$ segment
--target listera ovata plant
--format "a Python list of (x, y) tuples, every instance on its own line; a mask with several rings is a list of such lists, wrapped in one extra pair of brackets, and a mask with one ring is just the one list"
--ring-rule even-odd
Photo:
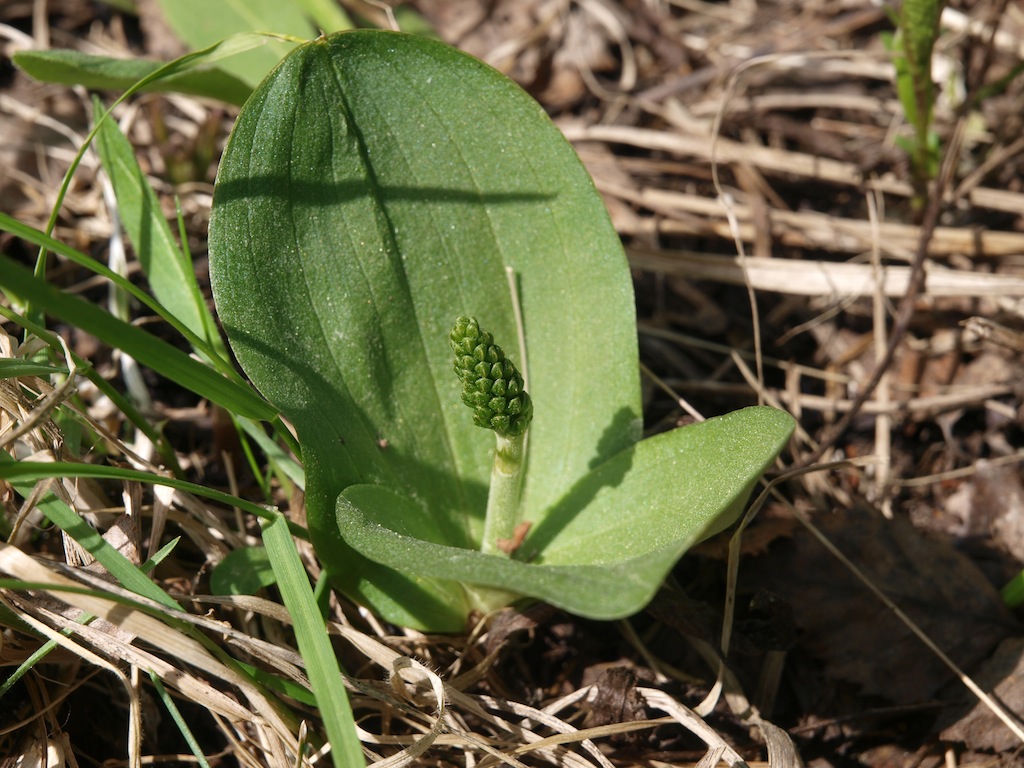
[[(756, 480), (784, 446), (794, 425), (789, 415), (771, 408), (750, 408), (641, 440), (641, 407), (633, 287), (621, 244), (592, 182), (573, 151), (536, 102), (493, 68), (440, 43), (402, 34), (367, 30), (331, 35), (295, 49), (256, 91), (239, 115), (219, 168), (210, 227), (210, 269), (217, 310), (238, 360), (253, 383), (296, 429), (306, 470), (306, 515), (316, 552), (337, 588), (394, 623), (434, 631), (461, 631), (472, 611), (488, 611), (520, 599), (541, 599), (583, 616), (616, 619), (641, 609), (686, 549), (737, 519)], [(521, 336), (505, 274), (516, 274), (529, 371), (517, 372), (501, 349)]]

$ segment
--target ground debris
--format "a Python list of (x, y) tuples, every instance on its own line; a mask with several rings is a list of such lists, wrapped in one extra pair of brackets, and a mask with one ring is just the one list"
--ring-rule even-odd
[(646, 718), (646, 712), (641, 699), (636, 690), (638, 681), (635, 673), (625, 666), (616, 664), (602, 668), (594, 682), (597, 694), (585, 722), (586, 727), (593, 727), (615, 723), (636, 721)]
[[(947, 712), (940, 720), (940, 738), (945, 741), (963, 742), (971, 750), (993, 750), (1003, 752), (1019, 747), (1019, 740), (984, 703), (972, 699), (968, 705), (960, 709)], [(994, 696), (1011, 713), (1024, 713), (1024, 636), (1005, 639), (989, 659), (984, 663), (975, 676), (975, 681)]]
[[(778, 593), (790, 602), (801, 637), (799, 644), (821, 662), (828, 678), (856, 683), (863, 694), (878, 696), (897, 704), (923, 703), (940, 692), (952, 674), (884, 604), (807, 532), (799, 532), (790, 539), (777, 542), (767, 555), (748, 559), (741, 568), (741, 582)], [(944, 538), (918, 530), (903, 518), (888, 520), (866, 503), (860, 503), (815, 518), (823, 533), (903, 609), (957, 664), (969, 671), (984, 660), (999, 642), (1020, 629), (978, 567)]]

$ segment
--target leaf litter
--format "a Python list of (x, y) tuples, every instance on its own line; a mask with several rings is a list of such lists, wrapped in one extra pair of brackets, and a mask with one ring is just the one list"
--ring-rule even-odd
[[(538, 97), (575, 145), (604, 196), (634, 267), (644, 364), (647, 426), (653, 432), (765, 398), (798, 416), (802, 428), (787, 465), (810, 456), (859, 462), (792, 478), (744, 535), (732, 652), (721, 665), (721, 623), (726, 604), (724, 542), (711, 542), (685, 561), (648, 612), (617, 625), (583, 622), (552, 610), (500, 616), (462, 638), (423, 636), (383, 625), (347, 603), (331, 604), (370, 758), (441, 765), (494, 761), (497, 748), (511, 764), (631, 765), (796, 763), (781, 755), (790, 739), (808, 766), (1015, 764), (1022, 741), (796, 520), (788, 506), (807, 516), (959, 666), (1019, 719), (1024, 707), (1020, 616), (1002, 607), (997, 590), (1024, 565), (1021, 474), (1024, 445), (1021, 402), (1024, 259), (1021, 119), (1024, 16), (1017, 4), (993, 1), (948, 6), (934, 61), (943, 71), (935, 129), (959, 154), (943, 189), (944, 207), (931, 230), (912, 219), (908, 162), (892, 139), (905, 130), (880, 32), (888, 28), (884, 8), (868, 4), (670, 2), (421, 0), (410, 5), (446, 39), (507, 72)], [(6, 711), (3, 753), (24, 754), (43, 747), (90, 760), (123, 759), (149, 692), (92, 670), (122, 663), (172, 670), (197, 706), (185, 710), (214, 755), (228, 749), (249, 765), (285, 764), (290, 726), (262, 716), (259, 694), (224, 682), (201, 656), (189, 656), (168, 624), (141, 624), (151, 640), (147, 661), (115, 635), (77, 634), (50, 657), (49, 672), (65, 674), (66, 689), (30, 672)], [(255, 531), (227, 511), (178, 493), (169, 508), (169, 533), (185, 537), (155, 578), (195, 604), (194, 621), (219, 642), (297, 682), (305, 677), (280, 607), (242, 599), (210, 601), (206, 571), (230, 548), (250, 543)], [(87, 103), (67, 89), (39, 86), (16, 74), (0, 94), (1, 210), (41, 227), (57, 184), (86, 126)], [(219, 120), (222, 142), (231, 120), (193, 99), (145, 96), (128, 107), (130, 136), (169, 213), (176, 192), (201, 269), (212, 175), (172, 185), (168, 168), (201, 146), (211, 121)], [(147, 9), (144, 24), (94, 3), (48, 2), (48, 25), (33, 26), (29, 2), (0, 8), (4, 55), (30, 43), (147, 53), (170, 38)], [(209, 409), (150, 376), (155, 407), (175, 416), (166, 430), (184, 467), (204, 481), (260, 498), (232, 440)], [(55, 234), (84, 250), (101, 249), (113, 232), (92, 170), (81, 170)], [(144, 538), (152, 495), (127, 505), (117, 485), (89, 482), (67, 498), (101, 530), (116, 529), (126, 506), (141, 509)], [(49, 634), (71, 626), (40, 594), (20, 593), (6, 604)], [(69, 345), (112, 380), (121, 375), (113, 354), (72, 330)], [(27, 380), (3, 406), (5, 432), (29, 419), (23, 394), (51, 391)], [(79, 389), (93, 423), (116, 435), (119, 416), (97, 392)], [(17, 443), (22, 454), (53, 451), (54, 422), (42, 418)], [(55, 261), (54, 279), (98, 299), (103, 292), (90, 275)], [(64, 561), (63, 542), (44, 536), (17, 540), (24, 552)], [(5, 665), (33, 651), (31, 636), (8, 629), (4, 636)], [(892, 338), (895, 352), (866, 401), (858, 402)], [(301, 517), (301, 495), (278, 487), (276, 502)], [(115, 703), (102, 728), (89, 728), (99, 697)], [(998, 83), (965, 114), (957, 97)], [(137, 750), (180, 749), (150, 731)], [(34, 251), (4, 234), (3, 249), (29, 261)], [(909, 294), (922, 245), (924, 282)], [(5, 489), (5, 500), (33, 514), (25, 499)], [(38, 721), (53, 736), (44, 744), (29, 727)], [(136, 453), (112, 440), (112, 456)], [(742, 707), (756, 701), (760, 725)], [(905, 305), (905, 328), (892, 321)]]

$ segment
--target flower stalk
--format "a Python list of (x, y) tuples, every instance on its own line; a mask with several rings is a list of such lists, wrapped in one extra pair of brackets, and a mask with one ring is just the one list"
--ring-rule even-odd
[(474, 411), (474, 424), (496, 432), (496, 444), (481, 549), (484, 553), (508, 556), (510, 552), (507, 543), (513, 540), (518, 521), (523, 472), (525, 467), (526, 435), (533, 413), (532, 401), (525, 389), (522, 376), (500, 347), (495, 344), (491, 334), (481, 329), (476, 319), (460, 316), (456, 321), (450, 335), (450, 343), (455, 356), (454, 368), (463, 385), (462, 401)]

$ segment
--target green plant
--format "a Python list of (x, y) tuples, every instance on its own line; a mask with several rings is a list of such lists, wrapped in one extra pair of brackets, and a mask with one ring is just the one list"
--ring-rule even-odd
[(909, 155), (914, 192), (911, 208), (920, 214), (926, 202), (929, 182), (937, 176), (940, 156), (939, 136), (932, 130), (933, 111), (935, 102), (935, 85), (932, 79), (931, 59), (935, 43), (939, 35), (939, 23), (945, 0), (903, 0), (898, 11), (890, 13), (897, 28), (896, 33), (883, 37), (892, 54), (895, 67), (897, 92), (907, 120), (914, 130), (910, 137), (900, 137), (897, 142)]
[[(471, 610), (486, 611), (522, 597), (542, 599), (584, 616), (615, 619), (643, 607), (683, 551), (736, 519), (759, 475), (773, 461), (793, 430), (790, 416), (772, 408), (750, 408), (640, 441), (638, 360), (631, 280), (622, 248), (592, 183), (570, 147), (532, 99), (494, 70), (442, 44), (396, 33), (359, 31), (324, 37), (294, 50), (255, 91), (239, 116), (219, 169), (210, 228), (211, 275), (218, 312), (237, 358), (253, 383), (295, 427), (302, 447), (311, 538), (335, 584), (394, 623), (432, 630), (462, 630)], [(517, 278), (534, 415), (524, 450), (504, 492), (495, 494), (492, 472), (507, 449), (478, 427), (459, 401), (463, 381), (452, 372), (451, 327), (456, 318), (475, 315), (505, 345), (519, 336), (507, 269)], [(494, 536), (485, 533), (489, 494), (513, 512)], [(530, 525), (525, 535), (495, 553), (510, 520)]]

